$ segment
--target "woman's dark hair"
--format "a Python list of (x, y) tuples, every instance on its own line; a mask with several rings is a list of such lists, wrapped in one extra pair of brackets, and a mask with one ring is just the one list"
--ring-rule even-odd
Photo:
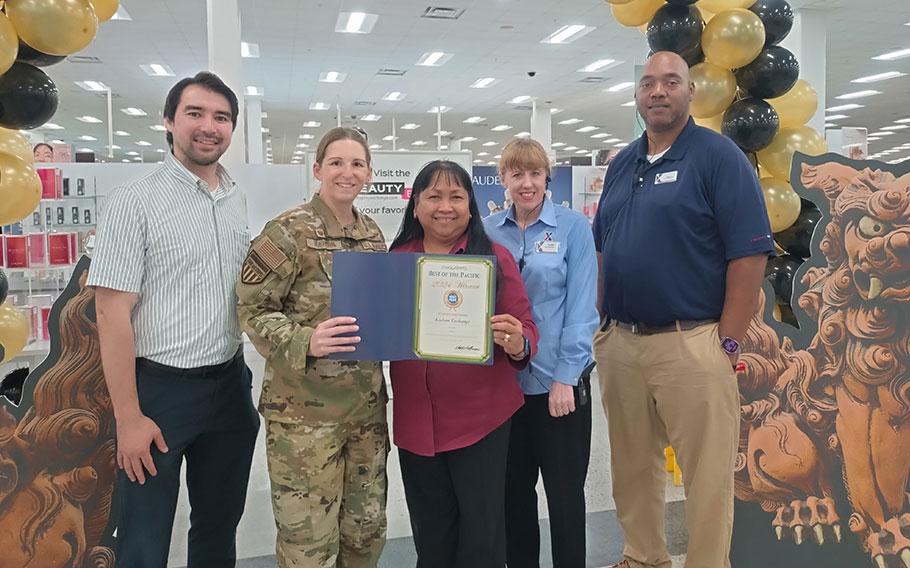
[[(232, 129), (236, 128), (239, 111), (239, 105), (237, 95), (218, 76), (210, 72), (202, 71), (191, 77), (184, 78), (175, 84), (170, 90), (166, 98), (163, 111), (164, 118), (173, 121), (184, 90), (191, 85), (198, 85), (208, 90), (221, 95), (228, 101), (231, 112)], [(173, 137), (171, 132), (166, 132), (166, 139), (170, 147), (173, 147)]]
[(415, 209), (416, 203), (423, 191), (431, 187), (445, 177), (449, 177), (457, 185), (465, 189), (469, 197), (469, 210), (470, 216), (466, 230), (467, 237), (466, 254), (485, 255), (493, 255), (493, 249), (492, 244), (484, 229), (480, 213), (477, 204), (470, 176), (464, 168), (455, 162), (444, 160), (437, 160), (429, 163), (423, 167), (417, 175), (413, 185), (412, 192), (398, 233), (390, 248), (394, 249), (418, 238), (422, 239), (424, 235), (423, 227), (415, 216)]

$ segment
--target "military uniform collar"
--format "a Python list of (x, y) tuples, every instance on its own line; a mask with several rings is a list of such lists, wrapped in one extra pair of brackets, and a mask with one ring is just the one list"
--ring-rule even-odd
[(318, 192), (311, 198), (311, 204), (314, 210), (322, 220), (325, 228), (325, 238), (350, 238), (358, 240), (363, 240), (373, 238), (377, 236), (377, 231), (368, 225), (363, 215), (359, 213), (356, 207), (353, 207), (354, 217), (354, 221), (353, 225), (346, 227), (342, 226), (332, 211), (321, 198)]

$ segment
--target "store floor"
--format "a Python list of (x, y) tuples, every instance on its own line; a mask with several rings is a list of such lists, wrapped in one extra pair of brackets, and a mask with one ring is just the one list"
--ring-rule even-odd
[[(612, 495), (609, 462), (610, 453), (605, 420), (595, 379), (592, 383), (592, 399), (596, 405), (593, 414), (592, 452), (586, 485), (587, 511), (588, 567), (608, 566), (621, 559), (622, 535), (616, 520)], [(260, 429), (260, 439), (255, 452), (245, 511), (238, 533), (238, 568), (270, 568), (275, 566), (274, 553), (275, 530), (270, 501), (263, 435)], [(406, 568), (415, 565), (415, 556), (400, 474), (397, 452), (393, 447), (388, 463), (389, 487), (387, 511), (388, 519), (388, 540), (380, 564), (384, 568)], [(668, 502), (667, 523), (668, 541), (671, 554), (682, 555), (685, 551), (685, 535), (682, 487), (674, 487), (668, 474), (667, 497)], [(186, 565), (186, 535), (189, 511), (185, 493), (182, 489), (174, 527), (169, 566), (180, 567)], [(542, 485), (538, 489), (542, 537), (541, 566), (551, 566), (546, 503)], [(258, 398), (265, 362), (250, 346), (244, 354), (254, 375), (254, 396)], [(679, 556), (673, 564), (683, 566)]]

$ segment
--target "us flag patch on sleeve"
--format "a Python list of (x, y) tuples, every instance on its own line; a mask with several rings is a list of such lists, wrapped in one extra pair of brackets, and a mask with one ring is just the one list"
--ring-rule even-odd
[(270, 238), (265, 237), (253, 244), (243, 264), (241, 271), (241, 280), (244, 284), (255, 285), (263, 282), (270, 271), (276, 270), (288, 259), (285, 255)]

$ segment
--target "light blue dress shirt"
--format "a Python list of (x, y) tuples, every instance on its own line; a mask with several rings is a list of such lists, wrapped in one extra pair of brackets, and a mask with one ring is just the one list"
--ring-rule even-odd
[(540, 331), (539, 350), (529, 367), (519, 373), (520, 386), (525, 394), (541, 394), (549, 392), (553, 380), (575, 386), (582, 371), (592, 359), (592, 339), (598, 325), (598, 315), (596, 307), (597, 263), (592, 231), (586, 218), (577, 211), (554, 205), (548, 197), (544, 202), (539, 218), (523, 232), (516, 223), (514, 207), (490, 216), (483, 221), (490, 239), (508, 248), (519, 265), (527, 294), (532, 305), (533, 318)]

